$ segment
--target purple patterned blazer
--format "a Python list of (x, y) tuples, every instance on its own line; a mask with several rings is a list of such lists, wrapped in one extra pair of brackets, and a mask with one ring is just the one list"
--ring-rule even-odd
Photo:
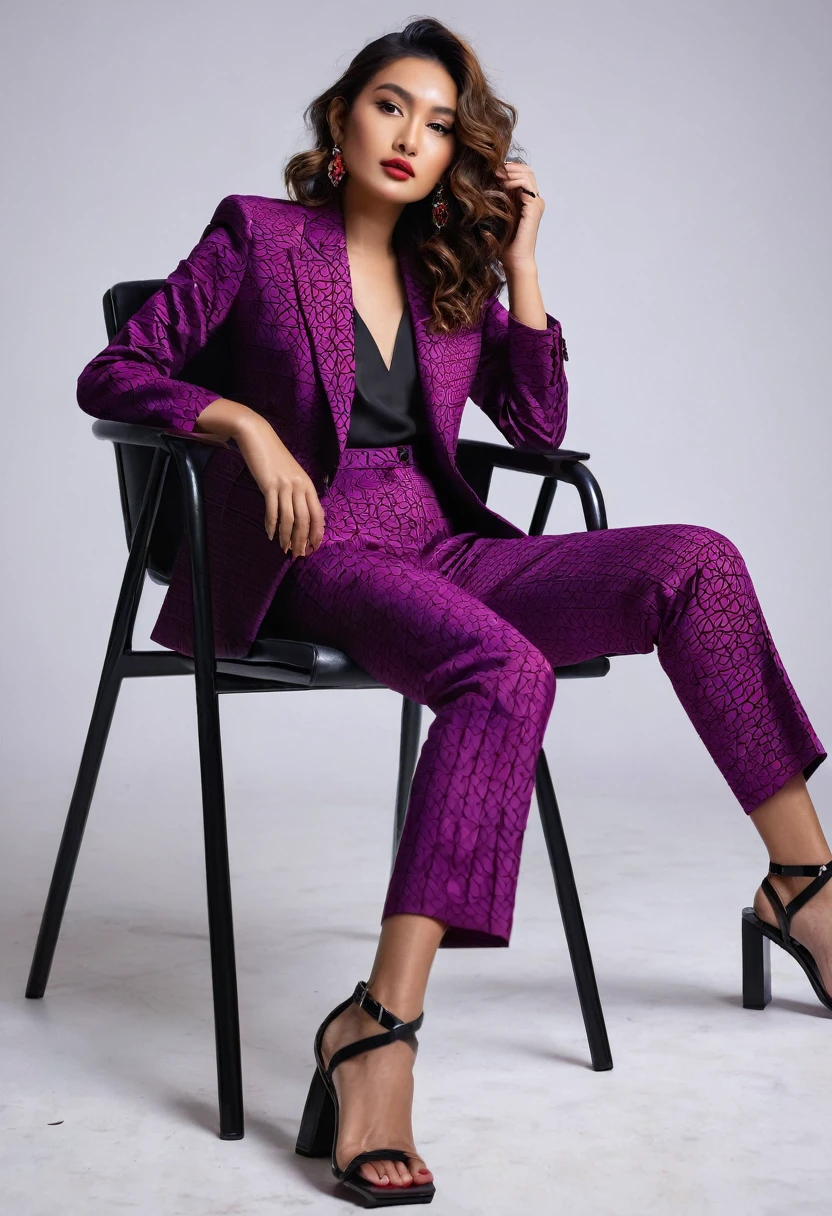
[[(220, 202), (198, 245), (79, 375), (76, 401), (85, 412), (99, 418), (193, 430), (200, 411), (223, 394), (175, 378), (221, 323), (229, 328), (232, 382), (224, 394), (263, 414), (312, 480), (323, 505), (346, 442), (355, 383), (353, 300), (342, 209), (338, 196), (320, 208), (256, 195), (229, 195)], [(411, 315), (432, 451), (449, 500), (457, 502), (468, 526), (486, 536), (523, 536), (522, 530), (485, 506), (455, 466), (455, 452), (463, 409), (470, 396), (514, 446), (550, 451), (560, 446), (567, 423), (567, 385), (560, 323), (547, 313), (547, 328), (540, 331), (520, 323), (495, 296), (489, 300), (480, 323), (451, 336), (430, 334), (425, 326), (430, 314), (428, 291), (415, 275), (410, 253), (399, 260)], [(236, 445), (213, 450), (203, 473), (216, 656), (239, 657), (246, 655), (291, 559), (265, 534), (265, 500)], [(193, 655), (193, 627), (188, 536), (183, 537), (166, 596), (151, 638), (165, 647)]]

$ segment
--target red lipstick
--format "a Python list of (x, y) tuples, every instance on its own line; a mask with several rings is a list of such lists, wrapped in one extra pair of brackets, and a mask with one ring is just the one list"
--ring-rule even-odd
[(393, 176), (398, 180), (404, 180), (408, 177), (415, 177), (414, 171), (409, 163), (401, 158), (393, 158), (380, 163), (387, 169), (391, 176)]

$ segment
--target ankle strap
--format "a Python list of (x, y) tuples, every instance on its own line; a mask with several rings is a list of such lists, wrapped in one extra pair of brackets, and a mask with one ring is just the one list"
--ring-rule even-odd
[(370, 1036), (347, 1044), (334, 1053), (329, 1063), (327, 1074), (330, 1078), (336, 1067), (343, 1061), (361, 1053), (381, 1047), (398, 1040), (408, 1041), (415, 1047), (417, 1043), (415, 1033), (422, 1025), (424, 1012), (420, 1013), (417, 1018), (409, 1022), (403, 1021), (370, 996), (366, 981), (359, 981), (353, 993), (352, 1000), (388, 1029), (386, 1033)]
[(353, 1001), (361, 1008), (387, 1029), (392, 1030), (408, 1024), (413, 1030), (420, 1029), (424, 1014), (422, 1013), (412, 1023), (406, 1023), (378, 1002), (370, 995), (367, 983), (363, 981), (359, 981), (353, 993)]
[(832, 858), (828, 863), (809, 865), (782, 865), (774, 862), (770, 862), (769, 869), (769, 873), (786, 876), (820, 877), (828, 868), (832, 867)]
[(784, 876), (798, 876), (815, 878), (785, 906), (768, 878), (763, 879), (762, 887), (774, 910), (784, 941), (789, 944), (791, 940), (790, 928), (792, 917), (811, 898), (832, 878), (832, 859), (827, 863), (802, 866), (791, 866), (770, 862), (769, 873)]

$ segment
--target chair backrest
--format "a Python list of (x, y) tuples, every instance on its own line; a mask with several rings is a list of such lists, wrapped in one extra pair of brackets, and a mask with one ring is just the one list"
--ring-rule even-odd
[[(148, 560), (148, 573), (152, 580), (161, 584), (169, 583), (184, 527), (180, 479), (174, 461), (170, 459), (165, 473), (159, 506), (151, 538)], [(156, 448), (114, 443), (122, 510), (128, 548), (131, 544)], [(182, 369), (177, 378), (228, 395), (230, 383), (230, 355), (227, 324), (216, 329), (206, 344)], [(119, 282), (104, 294), (103, 303), (108, 341), (112, 339), (127, 321), (166, 280), (156, 279)], [(194, 456), (204, 466), (217, 449), (194, 443)]]

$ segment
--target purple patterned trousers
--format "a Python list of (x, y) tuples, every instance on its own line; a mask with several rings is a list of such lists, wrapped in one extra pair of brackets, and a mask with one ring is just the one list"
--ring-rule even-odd
[(521, 849), (534, 787), (536, 764), (555, 695), (554, 667), (602, 655), (648, 653), (653, 649), (695, 728), (746, 814), (801, 770), (807, 779), (827, 756), (796, 694), (775, 648), (742, 555), (721, 533), (693, 524), (661, 524), (519, 538), (489, 537), (461, 529), (441, 503), (426, 467), (411, 444), (380, 448), (346, 448), (332, 485), (321, 500), (326, 515), (324, 542), (312, 556), (294, 559), (269, 609), (270, 618), (289, 633), (341, 648), (372, 676), (435, 713), (414, 774), (405, 823), (382, 915), (414, 912), (447, 922), (442, 946), (508, 946)]

